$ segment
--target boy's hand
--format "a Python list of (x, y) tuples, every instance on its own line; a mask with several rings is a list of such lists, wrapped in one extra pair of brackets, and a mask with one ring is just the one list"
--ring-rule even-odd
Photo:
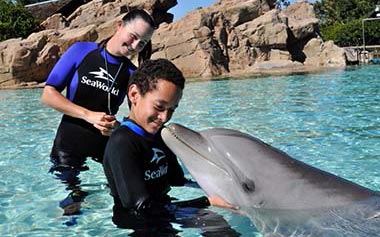
[(235, 210), (237, 210), (240, 208), (237, 206), (235, 206), (229, 203), (228, 203), (222, 199), (216, 196), (212, 197), (208, 197), (208, 199), (211, 205), (219, 207), (227, 208)]

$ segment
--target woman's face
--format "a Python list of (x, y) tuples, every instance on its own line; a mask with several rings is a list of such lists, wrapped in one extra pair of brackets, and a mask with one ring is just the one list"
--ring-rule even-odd
[(153, 33), (153, 28), (146, 22), (142, 18), (137, 18), (124, 25), (122, 22), (119, 22), (118, 25), (117, 35), (119, 43), (119, 53), (124, 56), (127, 56), (135, 54), (141, 51), (147, 43), (151, 38)]
[(134, 83), (129, 88), (128, 96), (131, 101), (131, 111), (129, 117), (142, 127), (148, 132), (152, 134), (156, 134), (161, 127), (169, 120), (170, 120), (174, 112), (177, 107), (182, 96), (182, 89), (181, 89), (173, 83), (162, 79), (158, 79), (155, 89), (147, 92), (144, 96), (141, 95), (138, 88)]

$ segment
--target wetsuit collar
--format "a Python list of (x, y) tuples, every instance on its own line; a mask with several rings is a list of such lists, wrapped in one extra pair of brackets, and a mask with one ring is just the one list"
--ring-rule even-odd
[(115, 64), (120, 64), (122, 62), (128, 62), (128, 58), (123, 56), (116, 56), (107, 51), (105, 47), (99, 49), (100, 51), (100, 53), (104, 59), (106, 57), (108, 58), (108, 62)]
[(121, 122), (121, 126), (126, 126), (132, 130), (135, 133), (145, 138), (153, 139), (152, 138), (156, 135), (154, 134), (149, 133), (146, 131), (140, 126), (133, 121), (128, 118), (124, 118), (122, 124)]

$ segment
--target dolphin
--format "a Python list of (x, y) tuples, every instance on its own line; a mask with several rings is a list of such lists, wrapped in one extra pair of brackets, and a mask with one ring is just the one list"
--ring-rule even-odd
[(164, 127), (161, 132), (162, 137), (167, 146), (177, 155), (191, 175), (208, 196), (217, 196), (234, 205), (239, 206), (241, 213), (250, 217), (253, 223), (262, 234), (272, 236), (324, 236), (328, 237), (341, 236), (380, 236), (380, 193), (302, 162), (250, 135), (239, 131), (223, 128), (215, 128), (199, 131), (195, 131), (176, 123), (171, 123)]

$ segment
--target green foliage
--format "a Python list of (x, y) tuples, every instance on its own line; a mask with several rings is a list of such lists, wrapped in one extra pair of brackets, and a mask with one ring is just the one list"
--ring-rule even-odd
[[(369, 17), (369, 15), (375, 8), (379, 0), (322, 0), (316, 2), (314, 6), (317, 16), (320, 20), (320, 29), (322, 36), (325, 40), (332, 40), (340, 46), (362, 45), (363, 41), (362, 26), (362, 19)], [(380, 17), (378, 21), (369, 22), (365, 22), (365, 29), (366, 45), (370, 42), (373, 44), (379, 44), (378, 29), (380, 25)]]
[(22, 37), (25, 38), (30, 34), (37, 29), (38, 23), (32, 15), (22, 6), (18, 4), (14, 4), (8, 0), (0, 0), (0, 41), (6, 40), (6, 39)]
[(342, 24), (354, 20), (364, 18), (374, 9), (376, 4), (377, 0), (373, 1), (367, 0), (323, 0), (321, 1), (317, 1), (314, 5), (315, 10), (317, 15), (321, 21), (321, 26), (328, 26), (332, 25), (336, 23), (340, 23)]
[(379, 20), (373, 21), (366, 21), (365, 24), (365, 37), (366, 45), (380, 45), (380, 17)]
[(342, 46), (346, 46), (361, 45), (362, 43), (362, 32), (361, 21), (359, 20), (353, 20), (346, 24), (338, 23), (335, 24), (324, 28), (322, 33), (325, 40), (333, 40), (337, 45)]

